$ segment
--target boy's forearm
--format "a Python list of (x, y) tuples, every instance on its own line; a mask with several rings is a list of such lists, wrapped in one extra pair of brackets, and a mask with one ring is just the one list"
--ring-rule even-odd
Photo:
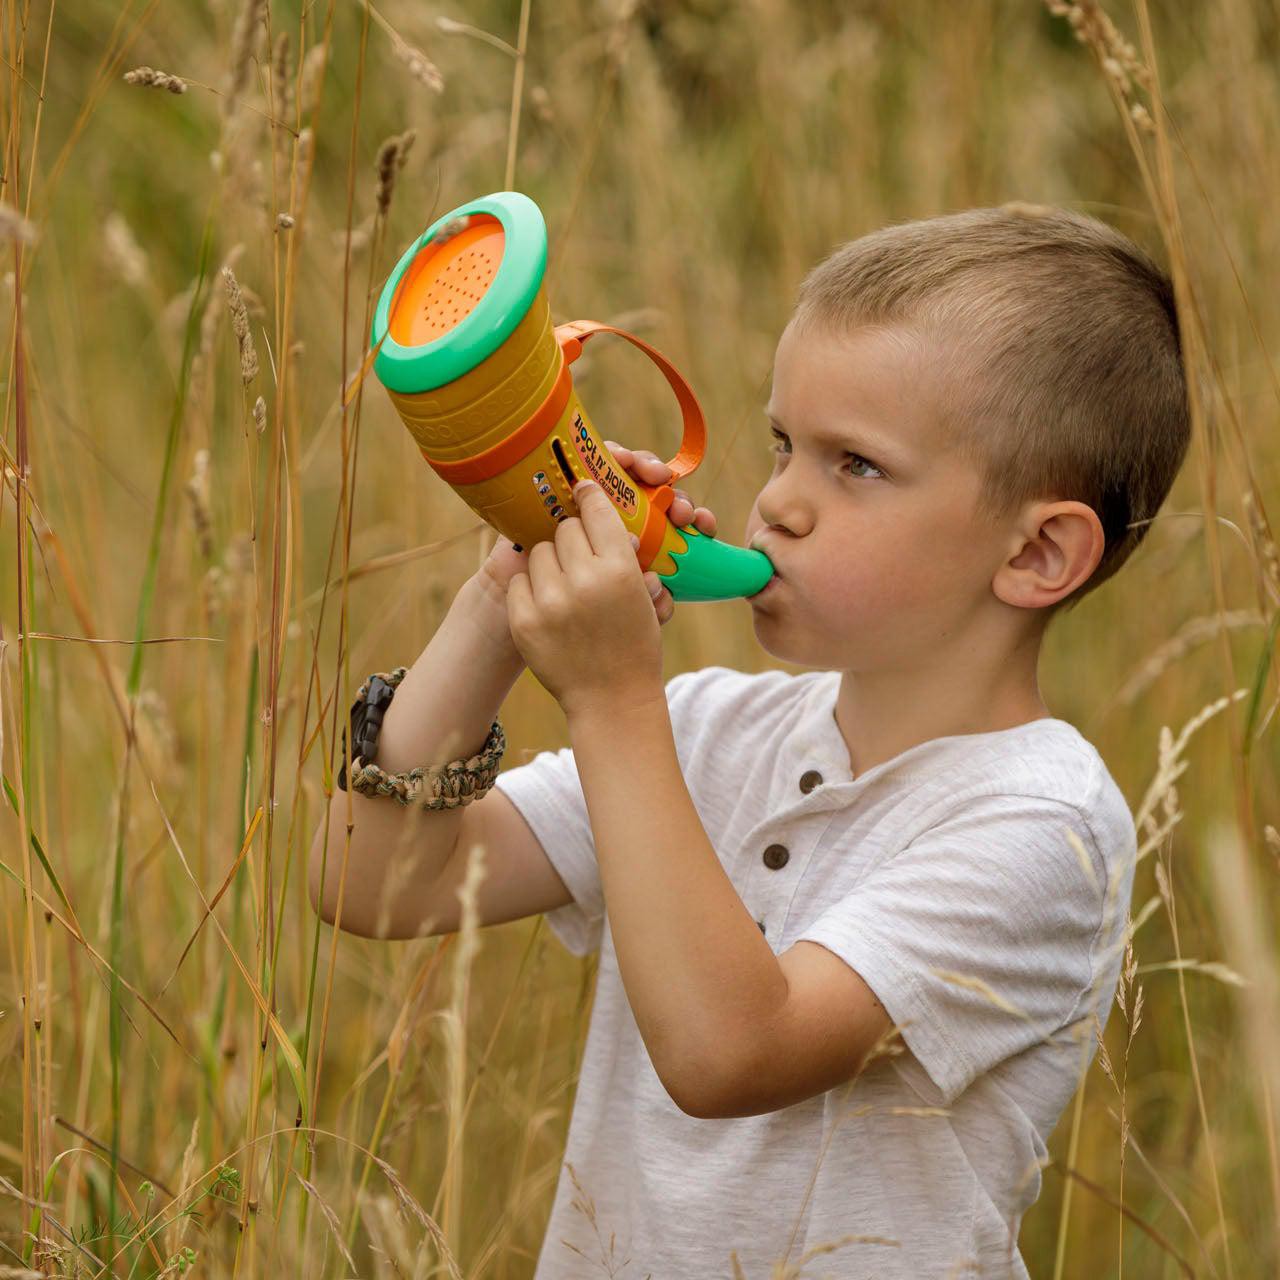
[(701, 822), (681, 772), (663, 688), (659, 685), (651, 696), (584, 710), (569, 719), (569, 733), (591, 822), (605, 902), (619, 970), (632, 1011), (656, 1072), (678, 1105), (696, 1115), (749, 1057), (760, 1033), (785, 1002), (789, 987), (776, 955), (759, 930), (720, 861)]
[[(379, 767), (394, 774), (427, 763), (441, 763), (472, 755), (481, 748), (504, 699), (526, 664), (509, 636), (505, 604), (498, 594), (486, 594), (476, 577), (462, 587), (436, 634), (406, 674), (385, 712), (378, 740), (376, 760)], [(432, 816), (455, 816), (456, 811)]]
[[(499, 588), (489, 590), (476, 578), (463, 586), (428, 645), (407, 671), (384, 715), (375, 757), (378, 766), (391, 773), (468, 757), (479, 751), (506, 696), (525, 666), (511, 639)], [(390, 797), (370, 797), (335, 789), (329, 808), (327, 863), (323, 822), (312, 847), (309, 870), (312, 900), (324, 919), (335, 922), (341, 893), (341, 927), (368, 936), (399, 937), (410, 933), (429, 903), (426, 896), (455, 847), (465, 807), (432, 811), (404, 807)], [(344, 878), (343, 867), (348, 811), (352, 828)], [(324, 887), (319, 894), (323, 862)]]

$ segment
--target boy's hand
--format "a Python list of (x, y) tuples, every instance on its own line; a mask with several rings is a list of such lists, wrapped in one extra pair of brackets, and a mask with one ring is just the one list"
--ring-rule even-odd
[(663, 698), (662, 652), (655, 606), (635, 558), (636, 538), (629, 534), (613, 501), (594, 481), (577, 484), (573, 496), (580, 515), (559, 522), (553, 540), (537, 542), (529, 551), (529, 572), (513, 574), (507, 589), (508, 621), (511, 637), (529, 669), (556, 699), (569, 719), (617, 704)]
[[(487, 589), (498, 588), (496, 599), (504, 600), (507, 587), (515, 574), (528, 572), (528, 548), (518, 552), (509, 539), (500, 535), (494, 547), (476, 575)], [(666, 484), (671, 478), (671, 468), (650, 451), (630, 449), (607, 439), (605, 444), (622, 468), (634, 478), (650, 485)], [(717, 517), (706, 507), (695, 507), (686, 492), (677, 488), (667, 515), (678, 528), (691, 524), (704, 534), (715, 535)], [(674, 614), (674, 601), (669, 590), (662, 586), (656, 572), (649, 570), (642, 576), (651, 594), (658, 590), (653, 602), (659, 624), (664, 625)], [(505, 602), (501, 607), (505, 618)]]

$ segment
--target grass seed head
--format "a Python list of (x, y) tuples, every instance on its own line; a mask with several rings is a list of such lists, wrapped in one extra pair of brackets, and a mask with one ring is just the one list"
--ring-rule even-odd
[(231, 266), (224, 266), (221, 273), (226, 291), (234, 329), (239, 348), (242, 382), (247, 385), (259, 372), (259, 364), (249, 324), (247, 308), (238, 282)]
[(124, 74), (123, 79), (131, 84), (162, 89), (174, 94), (184, 94), (189, 86), (186, 81), (177, 76), (166, 73), (147, 66), (140, 66)]

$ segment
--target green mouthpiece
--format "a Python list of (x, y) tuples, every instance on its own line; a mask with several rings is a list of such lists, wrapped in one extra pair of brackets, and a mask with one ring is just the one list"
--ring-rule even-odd
[(672, 575), (657, 575), (676, 601), (711, 601), (751, 596), (763, 588), (774, 574), (773, 565), (764, 553), (753, 548), (745, 548), (722, 542), (690, 525), (679, 529), (689, 544), (685, 551), (670, 553), (678, 568)]

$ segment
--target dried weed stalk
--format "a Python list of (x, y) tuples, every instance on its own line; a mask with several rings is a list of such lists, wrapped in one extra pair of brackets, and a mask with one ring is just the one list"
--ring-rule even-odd
[(250, 328), (247, 310), (240, 286), (230, 266), (224, 266), (221, 272), (227, 296), (234, 329), (239, 348), (242, 381), (246, 386), (259, 373), (259, 363)]
[(194, 455), (192, 473), (184, 487), (191, 506), (192, 518), (200, 556), (204, 561), (211, 561), (213, 552), (210, 501), (209, 450), (201, 447)]
[(378, 153), (377, 164), (376, 207), (378, 215), (385, 218), (387, 214), (394, 190), (397, 176), (403, 167), (416, 136), (416, 130), (410, 129), (401, 134), (394, 135), (383, 142)]
[(162, 89), (174, 94), (185, 94), (188, 88), (187, 82), (181, 78), (144, 65), (136, 68), (124, 74), (123, 79), (130, 84)]
[[(19, 241), (28, 244), (34, 244), (38, 238), (38, 232), (36, 226), (7, 203), (0, 200), (0, 238)], [(24, 291), (24, 303), (27, 296)]]
[(1093, 52), (1101, 68), (1136, 125), (1146, 133), (1154, 133), (1154, 125), (1147, 106), (1138, 100), (1139, 89), (1149, 95), (1152, 85), (1151, 73), (1096, 0), (1045, 0), (1049, 13), (1066, 19), (1076, 38)]
[(421, 50), (409, 44), (397, 34), (392, 32), (393, 51), (398, 59), (405, 64), (412, 78), (438, 94), (444, 91), (445, 82), (438, 66)]
[(252, 63), (257, 53), (267, 14), (267, 0), (246, 0), (236, 23), (232, 38), (231, 75), (227, 106), (228, 114), (233, 110), (236, 102), (247, 86), (251, 75)]

